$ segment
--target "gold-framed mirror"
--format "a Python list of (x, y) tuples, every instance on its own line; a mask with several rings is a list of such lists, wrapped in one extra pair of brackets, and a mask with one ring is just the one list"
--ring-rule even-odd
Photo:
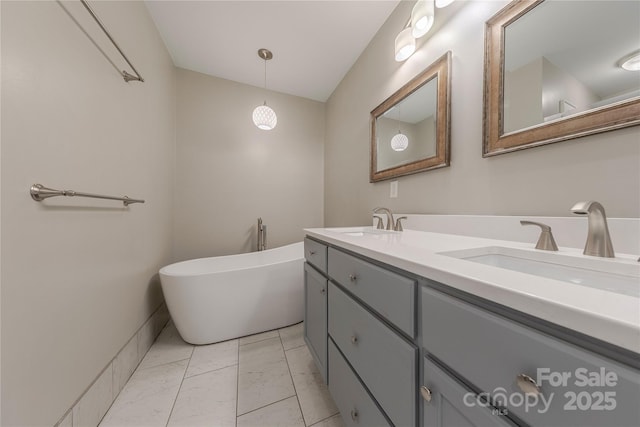
[(450, 155), (450, 85), (451, 51), (441, 57), (379, 105), (370, 114), (371, 137), (370, 146), (370, 183), (448, 166)]
[(634, 56), (640, 61), (638, 16), (640, 16), (640, 1), (626, 1), (567, 2), (543, 0), (514, 0), (486, 22), (485, 37), (485, 73), (484, 92), (483, 157), (491, 156), (640, 124), (640, 71), (623, 69), (623, 63)]

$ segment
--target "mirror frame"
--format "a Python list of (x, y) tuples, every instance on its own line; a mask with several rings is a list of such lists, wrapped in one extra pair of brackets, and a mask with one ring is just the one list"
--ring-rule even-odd
[(508, 133), (503, 133), (504, 63), (505, 30), (508, 25), (521, 17), (545, 0), (514, 0), (487, 21), (485, 28), (485, 63), (483, 127), (483, 158), (534, 147), (640, 124), (640, 98), (633, 98), (590, 110), (549, 123), (544, 123)]
[[(448, 51), (424, 70), (383, 102), (370, 113), (370, 182), (375, 182), (448, 166), (450, 162), (450, 96), (451, 52)], [(376, 120), (386, 112), (437, 76), (436, 137), (436, 155), (398, 166), (378, 171), (377, 164)]]

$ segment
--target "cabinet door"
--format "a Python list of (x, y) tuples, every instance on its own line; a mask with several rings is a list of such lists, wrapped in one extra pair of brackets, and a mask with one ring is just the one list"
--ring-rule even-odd
[(323, 276), (307, 263), (304, 264), (305, 299), (304, 338), (313, 357), (325, 381), (327, 381), (327, 279)]
[[(595, 427), (619, 427), (640, 426), (640, 372), (569, 343), (432, 289), (424, 287), (421, 292), (423, 346), (425, 350), (482, 392), (488, 393), (496, 404), (506, 407), (511, 415), (532, 426)], [(524, 395), (528, 387), (531, 397)]]
[(424, 376), (420, 393), (422, 397), (424, 422), (422, 427), (509, 427), (514, 425), (500, 411), (485, 405), (478, 399), (476, 394), (471, 392), (457, 380), (441, 369), (430, 360), (424, 358)]
[(334, 344), (332, 340), (328, 340), (329, 379), (330, 383), (329, 388), (331, 394), (342, 416), (344, 427), (388, 427), (391, 425), (386, 419), (382, 412), (351, 369)]

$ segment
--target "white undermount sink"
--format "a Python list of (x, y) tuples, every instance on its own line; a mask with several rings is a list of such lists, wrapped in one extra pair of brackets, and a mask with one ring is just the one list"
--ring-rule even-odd
[(395, 231), (381, 229), (377, 229), (372, 227), (342, 227), (340, 228), (327, 228), (326, 230), (350, 236), (358, 236), (356, 237), (381, 235), (394, 234), (399, 233)]
[(495, 246), (490, 246), (465, 250), (442, 252), (440, 254), (496, 267), (571, 283), (640, 298), (640, 263), (627, 259), (617, 259), (567, 255), (556, 252), (527, 250)]

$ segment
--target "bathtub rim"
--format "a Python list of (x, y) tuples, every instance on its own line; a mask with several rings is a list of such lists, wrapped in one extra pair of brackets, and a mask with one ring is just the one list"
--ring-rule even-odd
[[(300, 241), (281, 246), (260, 251), (249, 252), (237, 254), (198, 258), (180, 261), (164, 266), (159, 269), (159, 275), (169, 277), (193, 277), (242, 271), (270, 266), (290, 262), (298, 262), (304, 260), (304, 242)], [(250, 258), (252, 256), (259, 257), (265, 252), (284, 252), (288, 249), (291, 250), (297, 246), (301, 247), (298, 255), (272, 259), (267, 262), (245, 265), (241, 267), (214, 268), (204, 271), (200, 271), (191, 273), (187, 272), (174, 273), (170, 272), (171, 268), (175, 268), (183, 264), (202, 262), (209, 260), (223, 261), (226, 259)]]

